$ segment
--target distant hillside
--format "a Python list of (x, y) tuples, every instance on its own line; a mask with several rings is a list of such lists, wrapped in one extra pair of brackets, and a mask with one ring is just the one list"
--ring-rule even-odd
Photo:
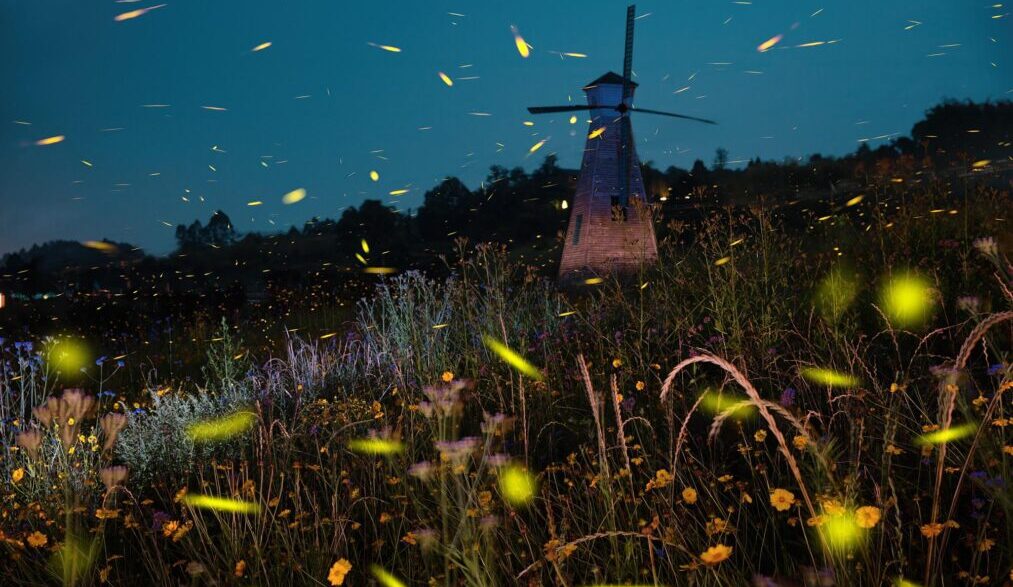
[[(472, 190), (452, 176), (427, 191), (421, 208), (400, 213), (376, 200), (366, 200), (357, 208), (347, 208), (338, 220), (313, 218), (301, 228), (278, 234), (237, 233), (225, 211), (217, 211), (205, 225), (198, 221), (177, 227), (178, 250), (167, 258), (153, 259), (126, 243), (55, 241), (3, 256), (0, 262), (0, 290), (13, 292), (119, 290), (143, 287), (188, 291), (219, 290), (227, 286), (259, 295), (271, 287), (342, 280), (341, 276), (359, 273), (365, 267), (436, 268), (453, 252), (456, 239), (506, 244), (521, 259), (551, 272), (558, 254), (559, 235), (565, 228), (578, 170), (560, 169), (553, 155), (532, 172), (493, 166), (482, 186)], [(830, 203), (876, 186), (944, 181), (971, 173), (999, 188), (1009, 188), (1013, 154), (1013, 102), (981, 103), (946, 101), (930, 109), (907, 137), (898, 137), (873, 149), (863, 142), (853, 154), (838, 158), (818, 155), (781, 161), (750, 160), (744, 167), (729, 169), (725, 150), (719, 149), (710, 165), (698, 159), (689, 170), (672, 167), (660, 171), (650, 161), (643, 164), (645, 186), (657, 209), (659, 238), (666, 236), (668, 220), (684, 220), (714, 206), (788, 203), (797, 201)]]

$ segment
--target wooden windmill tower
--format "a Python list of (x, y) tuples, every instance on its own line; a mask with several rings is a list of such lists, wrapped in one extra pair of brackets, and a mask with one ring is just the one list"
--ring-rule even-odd
[(633, 92), (637, 84), (631, 80), (635, 5), (630, 5), (627, 10), (623, 76), (610, 71), (584, 87), (589, 104), (527, 108), (533, 114), (590, 111), (590, 125), (567, 230), (559, 273), (559, 281), (567, 282), (593, 275), (615, 272), (628, 272), (657, 260), (657, 247), (648, 198), (644, 186), (639, 163), (635, 150), (629, 116), (631, 112), (656, 114), (716, 124), (712, 121), (673, 113), (637, 108), (632, 105)]

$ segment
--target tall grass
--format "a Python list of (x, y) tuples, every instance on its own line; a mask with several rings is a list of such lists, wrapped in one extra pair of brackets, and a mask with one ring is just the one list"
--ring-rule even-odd
[[(410, 584), (456, 585), (641, 584), (678, 585), (883, 585), (902, 579), (927, 586), (1009, 582), (1013, 537), (1010, 420), (1010, 268), (1001, 245), (972, 238), (1002, 233), (1003, 194), (983, 193), (971, 219), (981, 232), (965, 237), (963, 217), (928, 213), (935, 192), (906, 193), (907, 205), (899, 214), (862, 220), (807, 218), (808, 233), (790, 233), (779, 210), (718, 211), (698, 226), (691, 243), (663, 242), (662, 263), (631, 280), (614, 280), (565, 295), (493, 246), (460, 247), (445, 281), (410, 272), (381, 281), (347, 332), (321, 342), (289, 338), (285, 354), (256, 363), (232, 335), (220, 335), (202, 382), (174, 389), (151, 385), (150, 399), (119, 400), (109, 409), (132, 413), (113, 454), (131, 473), (112, 498), (97, 484), (80, 486), (75, 522), (101, 538), (101, 552), (65, 582), (80, 584), (328, 584), (333, 564), (344, 558), (352, 565), (344, 584), (369, 584), (374, 563)], [(58, 386), (40, 375), (14, 380), (23, 364), (14, 362), (1, 380), (8, 449), (0, 468), (8, 481), (18, 468), (30, 471), (4, 492), (3, 548), (17, 585), (37, 581), (57, 554), (69, 552), (67, 506), (44, 489), (60, 483), (60, 470), (18, 449), (12, 432), (37, 427), (29, 412)], [(895, 325), (877, 292), (902, 270), (919, 272), (931, 285), (932, 318), (920, 326)], [(254, 428), (222, 443), (196, 446), (181, 430), (242, 406), (257, 413)], [(521, 375), (485, 346), (483, 336), (495, 337), (541, 369), (538, 381)], [(186, 494), (209, 494), (257, 505), (257, 514), (188, 507)], [(527, 470), (538, 484), (530, 500), (511, 499), (510, 474)], [(966, 436), (932, 444), (925, 437), (967, 423), (977, 426)], [(72, 471), (93, 471), (107, 463), (61, 454)], [(45, 547), (26, 542), (34, 531), (48, 536)], [(817, 368), (847, 382), (803, 375)], [(356, 438), (390, 450), (356, 449)], [(115, 510), (116, 517), (95, 518), (96, 510)]]

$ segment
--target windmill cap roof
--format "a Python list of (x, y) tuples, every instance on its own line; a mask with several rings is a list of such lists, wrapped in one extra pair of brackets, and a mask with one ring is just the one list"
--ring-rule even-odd
[[(582, 89), (586, 90), (601, 85), (622, 85), (624, 79), (621, 75), (611, 71), (610, 71), (596, 79)], [(633, 87), (639, 86), (636, 82), (629, 80), (629, 85)]]

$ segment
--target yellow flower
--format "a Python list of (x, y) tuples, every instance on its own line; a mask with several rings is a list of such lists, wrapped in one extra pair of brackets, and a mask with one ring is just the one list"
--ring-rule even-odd
[(37, 548), (45, 546), (48, 542), (48, 537), (40, 532), (36, 531), (27, 537), (27, 541), (28, 545)]
[(695, 504), (698, 498), (697, 491), (692, 488), (688, 487), (683, 490), (681, 494), (683, 499), (685, 503), (690, 505)]
[(857, 509), (855, 513), (855, 519), (858, 526), (867, 529), (872, 528), (877, 525), (881, 518), (881, 511), (879, 508), (872, 506), (864, 506)]
[(804, 450), (808, 445), (809, 441), (807, 437), (803, 435), (798, 435), (794, 437), (793, 442), (794, 447), (799, 450)]
[(708, 548), (708, 549), (700, 555), (700, 558), (703, 563), (710, 566), (716, 565), (730, 557), (733, 549), (731, 546), (720, 544)]
[(922, 535), (928, 538), (933, 538), (941, 533), (943, 529), (943, 524), (936, 522), (925, 524), (920, 529)]
[(174, 520), (164, 523), (162, 527), (162, 532), (164, 537), (169, 537), (176, 531), (179, 526), (179, 522)]
[(441, 378), (443, 382), (447, 382), (447, 383), (451, 382), (454, 378), (454, 373), (451, 371), (447, 370), (442, 373)]
[(646, 490), (657, 489), (667, 486), (673, 479), (672, 475), (666, 469), (659, 469), (656, 473), (655, 478), (649, 482), (646, 487)]
[(622, 365), (622, 360), (618, 358), (614, 358), (612, 362), (613, 367), (619, 369)]
[(333, 566), (330, 569), (328, 579), (332, 586), (339, 586), (344, 584), (345, 577), (352, 568), (351, 563), (346, 559), (342, 558), (335, 562)]
[(994, 539), (984, 538), (978, 545), (978, 550), (981, 552), (986, 552), (992, 549), (995, 543)]
[(239, 560), (236, 564), (234, 570), (234, 576), (239, 577), (243, 577), (245, 573), (246, 568), (246, 564), (245, 560)]
[(777, 511), (786, 511), (790, 509), (794, 502), (795, 498), (794, 494), (784, 489), (776, 488), (770, 495), (770, 503)]
[(846, 513), (846, 510), (839, 500), (832, 498), (823, 498), (821, 501), (821, 505), (824, 513), (830, 516), (840, 516)]
[(119, 517), (119, 509), (111, 509), (97, 508), (95, 512), (96, 518), (101, 519), (113, 519)]
[(754, 434), (754, 440), (757, 442), (764, 442), (767, 436), (767, 432), (764, 430), (757, 430)]
[(16, 483), (20, 482), (23, 478), (25, 473), (24, 468), (16, 468), (12, 473), (12, 482), (16, 484)]
[(643, 381), (638, 380), (636, 383), (635, 387), (637, 391), (643, 391), (646, 387), (646, 383)]

